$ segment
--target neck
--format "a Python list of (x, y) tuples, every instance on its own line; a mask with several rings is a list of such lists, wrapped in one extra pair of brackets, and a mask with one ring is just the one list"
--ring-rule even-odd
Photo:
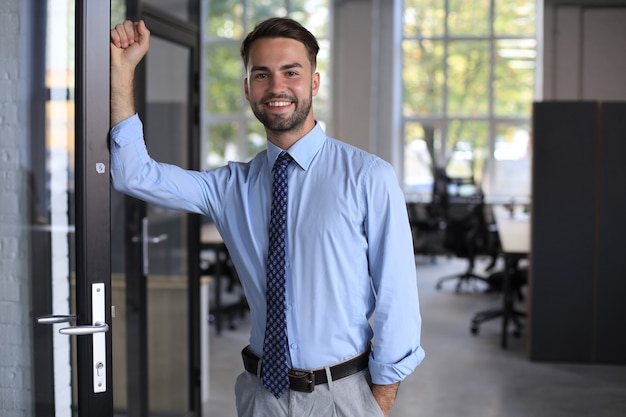
[(275, 131), (265, 128), (266, 134), (268, 139), (271, 143), (284, 150), (288, 149), (299, 140), (313, 129), (315, 125), (315, 120), (311, 119), (296, 129), (294, 129), (287, 131)]

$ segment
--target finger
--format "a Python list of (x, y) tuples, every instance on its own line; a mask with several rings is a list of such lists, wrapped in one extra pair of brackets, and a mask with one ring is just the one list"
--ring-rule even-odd
[(116, 47), (121, 48), (122, 46), (122, 42), (126, 42), (125, 36), (125, 32), (123, 28), (122, 24), (117, 24), (114, 28), (110, 30), (111, 39), (112, 45), (113, 43)]
[(122, 25), (127, 39), (128, 45), (131, 45), (138, 40), (138, 34), (135, 28), (135, 24), (130, 20), (125, 20)]
[(146, 39), (150, 36), (150, 32), (146, 26), (144, 20), (139, 20), (139, 21), (135, 23), (135, 32), (137, 35), (137, 39), (135, 40), (139, 41), (141, 39)]
[(125, 30), (123, 24), (117, 24), (111, 31), (111, 41), (119, 48), (124, 48), (128, 47), (128, 38)]
[(119, 48), (126, 48), (135, 42), (137, 37), (133, 23), (129, 20), (127, 20), (122, 23), (117, 24), (111, 31), (111, 42)]
[(120, 39), (118, 34), (115, 28), (110, 30), (111, 43), (117, 47), (121, 47)]

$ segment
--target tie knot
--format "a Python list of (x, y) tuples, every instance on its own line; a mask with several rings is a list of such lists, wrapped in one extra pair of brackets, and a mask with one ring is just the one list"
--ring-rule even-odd
[(275, 162), (274, 167), (275, 170), (280, 169), (285, 169), (288, 165), (291, 162), (292, 158), (287, 152), (281, 152), (281, 153)]

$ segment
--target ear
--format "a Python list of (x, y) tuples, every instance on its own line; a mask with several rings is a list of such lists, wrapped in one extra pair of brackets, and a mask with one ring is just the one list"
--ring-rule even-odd
[(250, 101), (249, 100), (249, 89), (248, 78), (246, 77), (243, 82), (244, 84), (244, 91), (246, 100)]
[(312, 77), (312, 96), (316, 96), (318, 93), (320, 85), (320, 74), (319, 72), (315, 72)]

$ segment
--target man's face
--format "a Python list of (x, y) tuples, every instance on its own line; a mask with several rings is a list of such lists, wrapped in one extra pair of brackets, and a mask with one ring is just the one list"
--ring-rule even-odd
[(280, 133), (311, 129), (314, 123), (312, 108), (312, 97), (317, 94), (319, 86), (319, 73), (313, 74), (305, 46), (301, 42), (287, 38), (263, 38), (255, 41), (252, 45), (246, 70), (247, 76), (244, 86), (245, 94), (253, 112), (258, 119), (269, 131)]

